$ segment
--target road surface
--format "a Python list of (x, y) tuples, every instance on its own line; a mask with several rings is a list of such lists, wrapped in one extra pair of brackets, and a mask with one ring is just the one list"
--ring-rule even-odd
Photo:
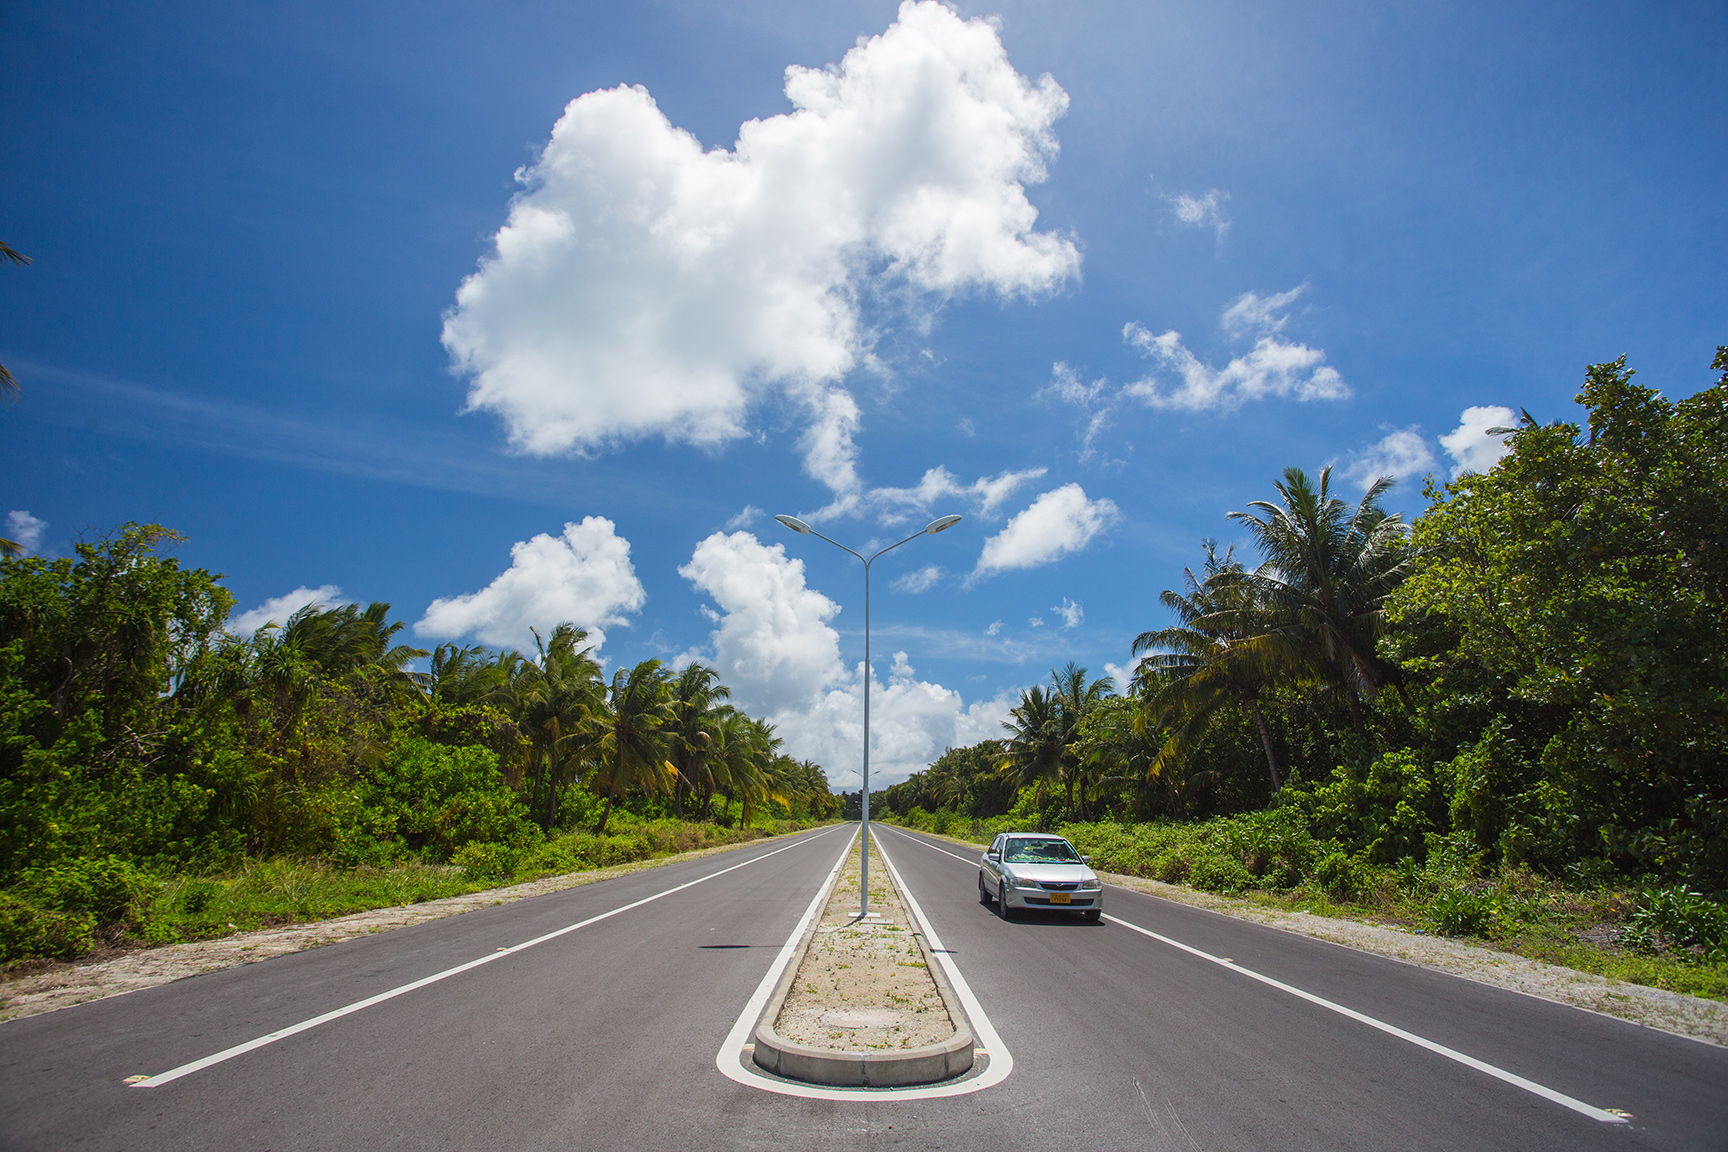
[[(1012, 1063), (1010, 1074), (985, 1088), (940, 1098), (806, 1099), (721, 1075), (716, 1057), (817, 895), (856, 826), (824, 829), (0, 1025), (0, 1149), (154, 1150), (445, 1149), (980, 1149), (1286, 1150), (1291, 1149), (1728, 1149), (1728, 1050), (1129, 891), (1109, 889), (1100, 926), (1037, 913), (1009, 923), (977, 902), (975, 856), (949, 842), (877, 826), (878, 837)], [(1603, 1122), (1609, 1108), (1631, 1116), (1627, 1123)]]

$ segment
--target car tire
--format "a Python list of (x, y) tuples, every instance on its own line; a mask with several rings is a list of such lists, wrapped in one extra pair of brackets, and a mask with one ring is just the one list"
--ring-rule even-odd
[(993, 901), (981, 872), (978, 879), (979, 896), (979, 900), (982, 905), (988, 906)]
[(999, 881), (997, 895), (998, 911), (1002, 919), (1011, 920), (1015, 918), (1015, 911), (1009, 906), (1006, 896), (1005, 883)]
[(1083, 913), (1086, 922), (1091, 923), (1099, 923), (1101, 920), (1101, 909), (1092, 909)]

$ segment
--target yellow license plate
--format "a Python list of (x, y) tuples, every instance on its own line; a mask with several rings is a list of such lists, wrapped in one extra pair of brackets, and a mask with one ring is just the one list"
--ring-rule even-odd
[(1054, 892), (1049, 895), (1050, 902), (1053, 904), (1069, 904), (1071, 901), (1071, 894), (1064, 892)]

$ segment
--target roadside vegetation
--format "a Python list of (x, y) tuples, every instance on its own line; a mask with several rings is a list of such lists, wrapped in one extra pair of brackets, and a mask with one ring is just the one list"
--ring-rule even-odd
[(1158, 596), (1168, 616), (1134, 643), (1141, 661), (1126, 686), (1070, 665), (1024, 693), (1003, 738), (947, 752), (927, 770), (872, 797), (872, 809), (903, 824), (985, 842), (1004, 828), (1059, 829), (1105, 869), (1327, 914), (1367, 916), (1414, 930), (1461, 937), (1620, 979), (1728, 1000), (1728, 368), (1728, 347), (1717, 351), (1718, 383), (1677, 404), (1634, 382), (1623, 360), (1587, 369), (1584, 426), (1522, 417), (1496, 466), (1426, 490), (1428, 508), (1409, 527), (1382, 509), (1386, 480), (1352, 503), (1334, 494), (1331, 474), (1287, 470), (1270, 498), (1229, 515), (1254, 544), (1253, 557), (1207, 542), (1184, 587)]
[(232, 598), (209, 571), (182, 568), (169, 553), (179, 537), (158, 526), (129, 525), (110, 538), (78, 546), (76, 558), (0, 559), (0, 962), (77, 958), (111, 948), (175, 941), (452, 895), (517, 880), (606, 866), (781, 833), (836, 818), (839, 807), (820, 766), (785, 756), (771, 726), (732, 706), (716, 671), (697, 663), (673, 673), (654, 659), (604, 675), (581, 630), (561, 624), (528, 652), (445, 645), (429, 652), (399, 643), (389, 604), (312, 606), (242, 637), (227, 630)]

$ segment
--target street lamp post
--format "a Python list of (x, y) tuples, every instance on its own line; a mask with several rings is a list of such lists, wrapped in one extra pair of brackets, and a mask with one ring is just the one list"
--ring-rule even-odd
[(775, 520), (799, 534), (813, 535), (832, 544), (860, 560), (864, 565), (865, 609), (864, 617), (865, 625), (864, 695), (863, 699), (864, 729), (862, 763), (862, 838), (860, 918), (868, 917), (868, 854), (870, 843), (870, 801), (869, 778), (871, 656), (870, 643), (870, 568), (876, 558), (920, 536), (939, 533), (959, 522), (963, 516), (951, 514), (933, 521), (919, 532), (879, 550), (868, 558), (838, 542), (816, 531), (800, 519), (787, 515), (776, 515)]

